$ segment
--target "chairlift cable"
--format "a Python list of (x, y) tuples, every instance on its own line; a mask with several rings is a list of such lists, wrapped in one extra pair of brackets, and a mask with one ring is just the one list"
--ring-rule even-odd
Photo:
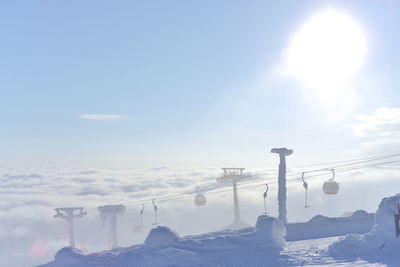
[[(360, 166), (353, 166), (349, 168), (337, 168), (338, 166), (345, 167), (366, 162), (372, 161), (372, 158), (352, 164), (344, 164), (330, 167), (307, 171), (307, 173), (312, 172), (328, 172), (326, 173), (317, 174), (306, 176), (310, 178), (325, 176), (332, 171), (329, 170), (335, 167), (335, 172), (339, 173), (362, 169), (367, 168), (378, 166), (386, 165), (400, 162), (400, 160), (397, 160), (385, 162), (381, 162), (373, 164)], [(241, 185), (238, 185), (238, 189), (245, 189), (265, 185), (265, 181), (272, 181), (268, 184), (277, 184), (276, 177), (272, 178), (267, 179), (252, 181), (242, 182)], [(187, 192), (187, 193), (172, 195), (162, 196), (156, 199), (158, 203), (177, 200), (192, 197), (193, 192)], [(230, 192), (232, 189), (229, 187), (228, 189), (224, 187), (218, 187), (216, 188), (212, 188), (207, 190), (203, 190), (204, 193), (211, 194)], [(122, 204), (128, 207), (143, 203), (144, 204), (151, 204), (154, 198), (148, 198), (146, 199), (140, 199), (136, 201), (128, 202)], [(287, 182), (297, 181), (302, 178), (294, 178), (292, 179), (287, 179)], [(395, 154), (393, 155), (387, 156), (379, 158), (380, 159), (391, 157), (399, 156), (400, 154)], [(287, 176), (299, 176), (299, 173), (288, 174)], [(85, 208), (87, 210), (98, 209), (96, 208)], [(257, 183), (256, 185), (251, 183)], [(251, 186), (246, 184), (252, 184)], [(261, 177), (265, 177), (264, 175)]]
[[(346, 172), (349, 171), (361, 169), (376, 166), (385, 165), (400, 162), (400, 160), (398, 161), (393, 161), (375, 164), (359, 167), (353, 168), (349, 168), (344, 170), (336, 171), (336, 173)], [(190, 193), (186, 193), (184, 194), (174, 196), (176, 197), (165, 198), (161, 197), (158, 202), (160, 203), (162, 202), (166, 202), (184, 199), (190, 197), (192, 197)], [(217, 190), (221, 188), (216, 188), (218, 189), (210, 189), (210, 190), (205, 192), (205, 193), (210, 194), (216, 194), (220, 193), (231, 192), (232, 190), (231, 188), (227, 189), (223, 187), (223, 190)], [(256, 187), (260, 186), (265, 185), (265, 181), (257, 184), (245, 186), (238, 186), (238, 189), (244, 189)], [(308, 178), (312, 178), (317, 177), (326, 176), (325, 172), (324, 174), (317, 174), (309, 176), (308, 177)], [(301, 178), (295, 178), (291, 179), (288, 179), (287, 182), (292, 182), (301, 180)], [(271, 182), (268, 184), (278, 184), (278, 182), (274, 181), (276, 182)]]
[[(372, 161), (376, 161), (385, 159), (389, 158), (398, 157), (400, 156), (400, 154), (392, 154), (388, 155), (384, 155), (377, 157), (370, 157), (354, 159), (350, 160), (336, 161), (332, 162), (320, 163), (306, 165), (290, 167), (289, 171), (295, 169), (314, 166), (327, 165), (332, 164), (350, 162), (347, 164), (336, 165), (329, 167), (316, 169), (307, 171), (307, 172), (311, 172), (340, 167), (345, 166), (350, 166)], [(270, 170), (271, 171), (273, 171), (277, 172), (277, 169), (271, 169), (269, 170), (262, 170), (257, 172), (253, 172), (253, 174), (271, 174)], [(293, 175), (299, 175), (297, 174), (290, 174), (286, 176)], [(268, 171), (266, 172), (263, 171)]]

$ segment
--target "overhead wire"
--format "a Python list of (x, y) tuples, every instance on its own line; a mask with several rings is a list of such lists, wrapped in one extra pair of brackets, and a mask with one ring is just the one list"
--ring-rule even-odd
[[(396, 154), (392, 154), (372, 157), (360, 158), (349, 160), (345, 160), (329, 162), (312, 164), (295, 166), (291, 167), (290, 166), (290, 170), (308, 167), (325, 165), (329, 165), (339, 163), (350, 162), (347, 164), (345, 164), (333, 166), (322, 168), (316, 170), (312, 170), (312, 171), (316, 171), (321, 170), (328, 168), (336, 168), (342, 166), (354, 165), (366, 162), (381, 160), (389, 158), (398, 157), (400, 156), (399, 152)], [(254, 172), (252, 173), (255, 174), (270, 174), (271, 171), (277, 171), (277, 169), (269, 169), (267, 170), (262, 170)]]
[[(391, 161), (387, 162), (381, 162), (373, 164), (363, 166), (352, 166), (368, 162), (386, 159), (400, 156), (400, 154), (394, 154), (377, 157), (373, 157), (361, 159), (357, 159), (345, 161), (338, 161), (331, 163), (353, 162), (351, 163), (337, 165), (306, 171), (307, 173), (314, 172), (322, 172), (326, 171), (326, 173), (314, 174), (306, 177), (309, 178), (324, 176), (330, 174), (330, 169), (335, 169), (335, 172), (338, 173), (384, 165), (400, 162), (400, 160)], [(156, 198), (159, 203), (178, 200), (194, 196), (192, 191), (188, 191), (188, 192), (176, 194), (172, 194), (159, 197), (153, 197), (145, 198), (123, 203), (122, 204), (127, 207), (142, 204), (150, 204), (153, 199)], [(241, 182), (237, 189), (244, 189), (251, 188), (259, 186), (264, 186), (266, 181), (269, 184), (277, 184), (276, 177), (266, 178), (270, 176), (263, 174), (265, 175), (258, 175), (261, 179), (254, 180)], [(232, 190), (229, 185), (229, 188), (223, 187), (218, 187), (205, 190), (202, 190), (203, 193), (212, 194), (228, 192)], [(293, 173), (287, 175), (288, 177), (297, 176), (301, 177), (301, 173)], [(293, 182), (291, 181), (301, 180), (301, 178), (294, 178), (292, 179), (287, 179), (287, 182)], [(303, 167), (310, 166), (316, 166), (321, 164), (312, 164), (308, 165), (303, 165)], [(93, 210), (98, 208), (86, 208), (86, 210)], [(351, 166), (353, 167), (347, 168), (342, 167), (348, 167)]]
[[(164, 198), (165, 197), (158, 198), (158, 202), (165, 202), (178, 200), (187, 198), (192, 197), (192, 193), (188, 192), (183, 194)], [(337, 173), (361, 169), (370, 167), (390, 164), (400, 162), (400, 160), (396, 161), (393, 161), (375, 164), (353, 168), (344, 169), (342, 170), (338, 170)], [(256, 184), (244, 186), (243, 187), (244, 182), (239, 185), (238, 184), (238, 189), (244, 189), (256, 187), (265, 185), (265, 181), (270, 181), (271, 179), (269, 180), (263, 180), (262, 182), (258, 181), (253, 181), (253, 183), (255, 182), (259, 182)], [(230, 188), (218, 188), (216, 189), (212, 189), (204, 192), (208, 194), (212, 194), (228, 192), (232, 191), (232, 189)], [(126, 206), (131, 206), (143, 203), (147, 204), (146, 203), (146, 202), (141, 201), (137, 201), (135, 202), (130, 202), (130, 204), (126, 203)], [(310, 178), (324, 176), (325, 176), (329, 173), (325, 173), (321, 174), (317, 174), (309, 176), (307, 177)], [(291, 182), (301, 180), (301, 176), (300, 178), (287, 179), (287, 182)], [(278, 183), (275, 178), (273, 182), (269, 182), (269, 184), (276, 184)]]

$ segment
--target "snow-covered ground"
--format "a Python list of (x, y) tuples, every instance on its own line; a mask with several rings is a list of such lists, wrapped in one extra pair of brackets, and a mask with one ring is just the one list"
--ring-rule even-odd
[[(226, 230), (200, 235), (182, 237), (167, 227), (159, 226), (152, 229), (143, 244), (130, 247), (86, 255), (80, 251), (69, 248), (63, 248), (57, 253), (53, 262), (40, 266), (44, 267), (133, 267), (152, 266), (156, 267), (177, 266), (244, 266), (248, 267), (265, 266), (400, 266), (400, 238), (396, 237), (394, 214), (399, 213), (400, 194), (382, 200), (374, 218), (375, 225), (369, 230), (371, 215), (361, 211), (355, 212), (351, 216), (333, 219), (321, 216), (317, 216), (308, 222), (290, 226), (293, 232), (300, 232), (292, 239), (304, 239), (291, 242), (285, 239), (287, 228), (279, 219), (265, 215), (259, 216), (255, 226), (239, 230)], [(314, 230), (316, 236), (335, 235), (335, 228), (337, 235), (347, 231), (352, 233), (345, 236), (328, 237), (312, 239), (309, 234)]]
[(400, 266), (400, 238), (396, 236), (395, 218), (394, 215), (400, 213), (400, 194), (383, 199), (380, 204), (377, 212), (376, 213), (376, 223), (370, 232), (363, 234), (354, 234), (348, 235), (329, 246), (329, 254), (333, 257), (340, 260), (351, 260), (359, 258), (364, 259), (370, 262), (382, 262), (392, 266)]
[(340, 239), (342, 237), (331, 237), (327, 238), (323, 238), (304, 240), (288, 242), (286, 247), (281, 254), (287, 256), (288, 259), (284, 266), (371, 266), (387, 266), (386, 264), (378, 263), (373, 263), (358, 259), (348, 260), (342, 260), (333, 258), (329, 255), (328, 251), (328, 247), (333, 243)]
[(315, 216), (307, 222), (301, 223), (291, 223), (286, 225), (287, 229), (286, 241), (291, 241), (311, 239), (344, 235), (349, 234), (363, 234), (369, 232), (375, 224), (375, 214), (368, 213), (362, 210), (358, 210), (349, 216), (333, 218), (319, 215)]
[[(259, 216), (255, 227), (251, 227), (240, 230), (227, 230), (200, 235), (181, 237), (170, 229), (164, 226), (153, 228), (143, 244), (130, 247), (86, 255), (80, 251), (64, 248), (57, 253), (53, 262), (40, 266), (42, 267), (118, 267), (133, 266), (137, 267), (146, 266), (162, 267), (171, 266), (282, 266), (400, 266), (400, 262), (397, 258), (398, 253), (391, 253), (389, 258), (365, 257), (366, 252), (373, 256), (381, 252), (375, 239), (370, 238), (380, 231), (380, 235), (385, 234), (390, 247), (389, 252), (397, 251), (400, 247), (392, 231), (394, 227), (391, 208), (400, 202), (400, 195), (383, 200), (377, 212), (377, 224), (370, 232), (363, 234), (291, 241), (285, 241), (286, 229), (285, 225), (277, 219), (266, 215)], [(302, 228), (307, 229), (314, 226), (316, 232), (321, 231), (321, 235), (328, 234), (317, 226), (319, 221), (322, 227), (328, 223), (330, 230), (334, 223), (338, 223), (338, 232), (343, 231), (343, 222), (349, 224), (348, 229), (356, 229), (357, 223), (362, 223), (359, 218), (369, 218), (369, 214), (358, 212), (351, 216), (335, 220), (319, 217), (306, 223), (297, 225), (297, 230), (301, 232)], [(366, 242), (368, 251), (363, 249)], [(304, 238), (308, 234), (305, 230)], [(389, 225), (389, 219), (393, 223)], [(327, 233), (332, 234), (331, 230)]]
[(242, 230), (223, 231), (197, 236), (181, 237), (176, 233), (164, 226), (160, 226), (153, 228), (143, 245), (139, 245), (100, 253), (94, 253), (86, 256), (78, 251), (67, 248), (62, 249), (56, 254), (54, 262), (42, 266), (44, 267), (83, 267), (94, 266), (98, 267), (102, 266), (106, 267), (141, 266), (262, 266), (266, 263), (279, 266), (282, 261), (288, 258), (280, 254), (285, 245), (284, 237), (286, 233), (285, 225), (279, 220), (275, 218), (264, 215), (259, 217), (255, 227)]
[[(383, 263), (374, 263), (359, 259), (347, 260), (334, 259), (327, 253), (329, 245), (330, 245), (342, 237), (331, 237), (327, 238), (324, 238), (287, 242), (285, 248), (279, 255), (275, 255), (276, 257), (268, 259), (264, 264), (254, 265), (255, 266), (366, 266), (370, 267), (381, 266), (389, 266)], [(188, 265), (187, 262), (183, 262), (179, 265), (175, 260), (185, 255), (185, 251), (171, 248), (165, 250), (160, 254), (161, 258), (155, 258), (153, 253), (148, 255), (147, 254), (150, 265), (147, 266), (207, 266), (199, 264), (199, 262), (193, 261)], [(76, 263), (72, 263), (72, 265), (63, 265), (59, 262), (42, 266), (44, 267), (85, 266), (112, 266), (103, 261), (102, 263), (101, 259), (109, 257), (110, 258), (117, 257), (118, 253), (117, 251), (113, 253), (98, 254), (92, 258), (100, 260), (94, 265), (76, 265)], [(137, 259), (132, 259), (132, 265), (120, 265), (123, 266), (145, 266), (143, 265), (136, 265)], [(225, 265), (227, 266), (253, 266), (251, 265), (246, 263), (241, 265)], [(230, 257), (233, 255), (226, 255), (226, 257)], [(215, 265), (208, 265), (211, 266), (217, 266)]]

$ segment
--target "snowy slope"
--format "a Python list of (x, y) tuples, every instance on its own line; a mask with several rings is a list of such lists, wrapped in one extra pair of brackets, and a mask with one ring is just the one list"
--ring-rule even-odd
[[(340, 260), (333, 258), (329, 255), (327, 250), (328, 246), (339, 239), (341, 237), (331, 237), (329, 238), (324, 238), (287, 242), (286, 246), (280, 255), (271, 256), (270, 258), (265, 258), (266, 262), (255, 266), (341, 266), (362, 266), (366, 267), (387, 266), (381, 263), (371, 263), (360, 259), (348, 260)], [(158, 253), (154, 253), (147, 255), (147, 266), (205, 266), (205, 259), (201, 262), (191, 254), (179, 249), (171, 248), (162, 250)], [(59, 265), (59, 262), (42, 266), (60, 267), (63, 266), (107, 266), (108, 257), (114, 257), (123, 251), (117, 251), (113, 253), (104, 253), (96, 254), (90, 265), (76, 265), (71, 261), (72, 265)], [(132, 259), (132, 264), (127, 266), (144, 266), (137, 264), (139, 259)], [(183, 265), (173, 265), (181, 258), (186, 258), (186, 260), (181, 262)], [(242, 265), (224, 265), (227, 266), (253, 266), (248, 263), (242, 263)], [(211, 261), (208, 266), (225, 266), (223, 265), (214, 265)], [(67, 254), (69, 249), (63, 248)], [(192, 260), (189, 265), (188, 260)], [(233, 256), (228, 254), (226, 257)], [(78, 255), (78, 261), (81, 260)]]
[(328, 238), (323, 238), (288, 242), (286, 248), (282, 251), (281, 255), (286, 255), (288, 259), (284, 266), (352, 266), (366, 266), (370, 267), (381, 266), (386, 266), (385, 264), (379, 263), (372, 263), (362, 260), (358, 259), (346, 260), (341, 260), (333, 258), (329, 255), (328, 251), (328, 247), (342, 237), (330, 237)]

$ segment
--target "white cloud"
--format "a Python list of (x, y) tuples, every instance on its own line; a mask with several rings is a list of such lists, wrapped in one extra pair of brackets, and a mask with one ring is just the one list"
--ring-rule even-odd
[(126, 117), (122, 115), (116, 114), (79, 114), (78, 116), (83, 119), (94, 120), (104, 121), (117, 120), (121, 120), (126, 119)]
[(351, 126), (353, 131), (353, 135), (359, 137), (394, 137), (399, 136), (400, 130), (400, 108), (394, 108), (380, 107), (371, 115), (361, 114), (355, 117), (359, 122)]
[(395, 108), (381, 107), (376, 109), (374, 113), (370, 115), (364, 114), (359, 114), (354, 118), (358, 121), (349, 127), (351, 128), (354, 136), (361, 138), (358, 149), (363, 153), (378, 153), (383, 154), (398, 153), (400, 150), (400, 108)]

